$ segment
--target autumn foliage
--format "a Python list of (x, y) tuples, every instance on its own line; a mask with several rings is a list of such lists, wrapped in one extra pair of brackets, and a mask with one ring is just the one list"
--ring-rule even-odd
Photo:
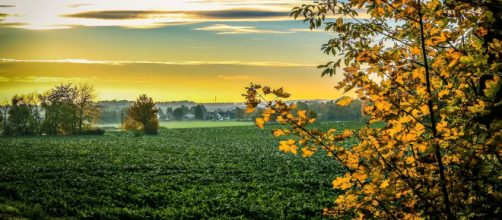
[[(327, 31), (336, 33), (334, 38), (321, 47), (324, 52), (333, 56), (333, 61), (319, 66), (323, 70), (322, 75), (343, 74), (343, 79), (335, 88), (347, 91), (354, 91), (365, 104), (364, 112), (369, 118), (367, 125), (357, 131), (318, 130), (312, 124), (316, 121), (308, 112), (297, 110), (295, 104), (287, 104), (281, 100), (290, 96), (280, 88), (276, 90), (254, 84), (247, 88), (246, 98), (249, 113), (261, 103), (264, 107), (262, 116), (256, 119), (257, 126), (261, 128), (273, 118), (285, 127), (273, 131), (274, 136), (285, 139), (279, 141), (279, 150), (308, 157), (316, 153), (323, 152), (345, 168), (345, 174), (333, 180), (333, 188), (343, 191), (335, 199), (336, 206), (325, 209), (325, 215), (346, 216), (354, 218), (389, 218), (393, 219), (412, 218), (454, 219), (461, 218), (498, 218), (502, 215), (501, 164), (502, 123), (500, 119), (501, 105), (501, 60), (502, 46), (500, 1), (420, 1), (404, 0), (396, 1), (374, 0), (328, 1), (294, 8), (291, 16), (301, 17), (310, 24), (310, 29), (323, 27)], [(338, 105), (348, 105), (353, 99), (346, 97), (338, 100)]]
[(159, 126), (159, 120), (157, 116), (159, 109), (155, 105), (152, 99), (145, 94), (139, 96), (135, 102), (127, 110), (127, 116), (124, 121), (123, 127), (127, 130), (142, 132), (146, 134), (157, 134)]

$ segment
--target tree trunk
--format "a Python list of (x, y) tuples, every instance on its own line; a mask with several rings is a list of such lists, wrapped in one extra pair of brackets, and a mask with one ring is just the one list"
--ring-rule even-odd
[(420, 21), (421, 47), (423, 56), (425, 72), (426, 76), (426, 82), (427, 92), (430, 96), (428, 103), (429, 114), (431, 119), (431, 127), (432, 129), (435, 152), (435, 156), (437, 160), (439, 170), (440, 178), (440, 184), (443, 195), (443, 197), (447, 219), (450, 220), (455, 219), (453, 215), (451, 210), (446, 180), (445, 175), (444, 167), (440, 150), (440, 146), (434, 141), (437, 137), (437, 132), (435, 115), (433, 107), (432, 97), (433, 95), (431, 90), (430, 79), (430, 74), (428, 66), (427, 53), (425, 43), (424, 28), (422, 15), (421, 8), (421, 1), (419, 0), (418, 3), (419, 23)]

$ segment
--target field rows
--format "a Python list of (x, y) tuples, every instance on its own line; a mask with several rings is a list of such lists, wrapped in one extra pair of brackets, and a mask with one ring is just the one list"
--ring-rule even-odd
[[(225, 218), (305, 218), (320, 217), (323, 207), (332, 206), (336, 193), (331, 186), (331, 180), (342, 172), (334, 162), (320, 155), (305, 159), (297, 156), (283, 154), (276, 149), (276, 141), (268, 130), (259, 130), (251, 126), (242, 127), (175, 129), (162, 129), (159, 135), (136, 137), (126, 132), (109, 132), (103, 136), (77, 137), (46, 137), (0, 138), (0, 216), (32, 216), (122, 218), (178, 218), (193, 219), (214, 217)], [(340, 127), (356, 125), (340, 123)]]

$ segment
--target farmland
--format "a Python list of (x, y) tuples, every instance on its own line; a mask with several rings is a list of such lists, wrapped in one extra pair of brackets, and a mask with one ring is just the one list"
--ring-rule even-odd
[[(119, 218), (177, 218), (194, 219), (215, 217), (222, 218), (321, 218), (322, 208), (332, 206), (337, 192), (332, 189), (331, 181), (342, 172), (336, 163), (320, 154), (307, 159), (277, 151), (277, 139), (273, 138), (269, 129), (259, 130), (252, 126), (235, 127), (170, 129), (161, 129), (159, 135), (138, 137), (126, 132), (109, 132), (102, 136), (40, 137), (0, 137), (0, 217), (67, 217), (112, 219)], [(335, 126), (340, 129), (357, 127), (358, 123), (335, 123), (320, 126)]]
[[(171, 128), (200, 128), (221, 127), (228, 127), (241, 126), (252, 125), (253, 123), (249, 121), (231, 121), (227, 120), (229, 121), (161, 121), (160, 123), (160, 127)], [(121, 124), (119, 123), (106, 123), (104, 124), (97, 124), (98, 127), (107, 128), (111, 128), (116, 129), (120, 128)]]

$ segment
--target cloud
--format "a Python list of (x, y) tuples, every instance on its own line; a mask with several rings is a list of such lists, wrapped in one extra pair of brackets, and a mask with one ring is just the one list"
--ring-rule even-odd
[[(15, 28), (20, 26), (27, 25), (26, 23), (0, 23), (0, 29), (1, 27), (10, 28)], [(0, 22), (2, 20), (1, 16), (0, 18)]]
[(290, 63), (284, 62), (273, 62), (251, 61), (108, 61), (98, 60), (76, 59), (69, 59), (47, 60), (26, 60), (12, 59), (0, 58), (0, 63), (64, 63), (87, 64), (117, 65), (138, 64), (146, 64), (169, 65), (228, 65), (251, 66), (274, 67), (314, 67), (317, 65), (311, 64)]
[(132, 19), (142, 19), (157, 15), (167, 14), (171, 12), (159, 11), (150, 11), (122, 10), (118, 10), (116, 11), (92, 11), (84, 12), (73, 14), (63, 15), (66, 17), (80, 18), (97, 19), (113, 20)]
[(292, 20), (289, 15), (292, 8), (303, 4), (309, 4), (313, 0), (182, 0), (160, 1), (150, 0), (146, 1), (128, 0), (105, 1), (101, 0), (86, 0), (78, 3), (72, 0), (17, 0), (12, 3), (0, 5), (0, 13), (5, 13), (3, 22), (23, 24), (15, 27), (30, 29), (48, 29), (69, 28), (81, 26), (95, 27), (102, 26), (110, 26), (136, 28), (156, 28), (166, 26), (174, 23), (181, 24), (207, 22), (246, 21), (277, 21)]
[(195, 30), (210, 31), (217, 32), (217, 34), (227, 35), (228, 34), (288, 34), (293, 32), (286, 31), (282, 31), (263, 29), (257, 29), (256, 27), (252, 26), (234, 26), (223, 24), (216, 24), (208, 26), (192, 29)]
[(199, 19), (208, 20), (206, 19), (219, 20), (260, 19), (268, 18), (289, 17), (289, 12), (270, 11), (245, 9), (234, 9), (232, 10), (197, 11), (174, 11), (152, 10), (117, 10), (95, 11), (90, 11), (64, 15), (64, 17), (77, 18), (112, 20), (141, 19), (171, 17), (183, 17), (193, 19)]
[(294, 29), (289, 29), (289, 31), (296, 32), (311, 32), (326, 33), (326, 31), (325, 30), (321, 28), (322, 29), (313, 29), (311, 30), (307, 28), (304, 29), (300, 28), (292, 28)]
[(191, 14), (199, 15), (200, 16), (205, 18), (216, 19), (249, 19), (264, 18), (285, 17), (289, 17), (289, 13), (287, 12), (272, 11), (254, 10), (223, 10), (219, 11), (206, 11), (192, 12)]
[(216, 77), (224, 80), (237, 81), (243, 81), (251, 79), (252, 78), (247, 75), (219, 75)]
[(78, 8), (84, 6), (90, 6), (93, 4), (72, 4), (68, 5), (68, 7), (73, 8)]
[(67, 81), (76, 82), (83, 82), (89, 79), (78, 78), (80, 77), (59, 77), (39, 76), (34, 76), (14, 77), (4, 77), (0, 76), (0, 82), (8, 82), (29, 83), (50, 83), (69, 82)]

